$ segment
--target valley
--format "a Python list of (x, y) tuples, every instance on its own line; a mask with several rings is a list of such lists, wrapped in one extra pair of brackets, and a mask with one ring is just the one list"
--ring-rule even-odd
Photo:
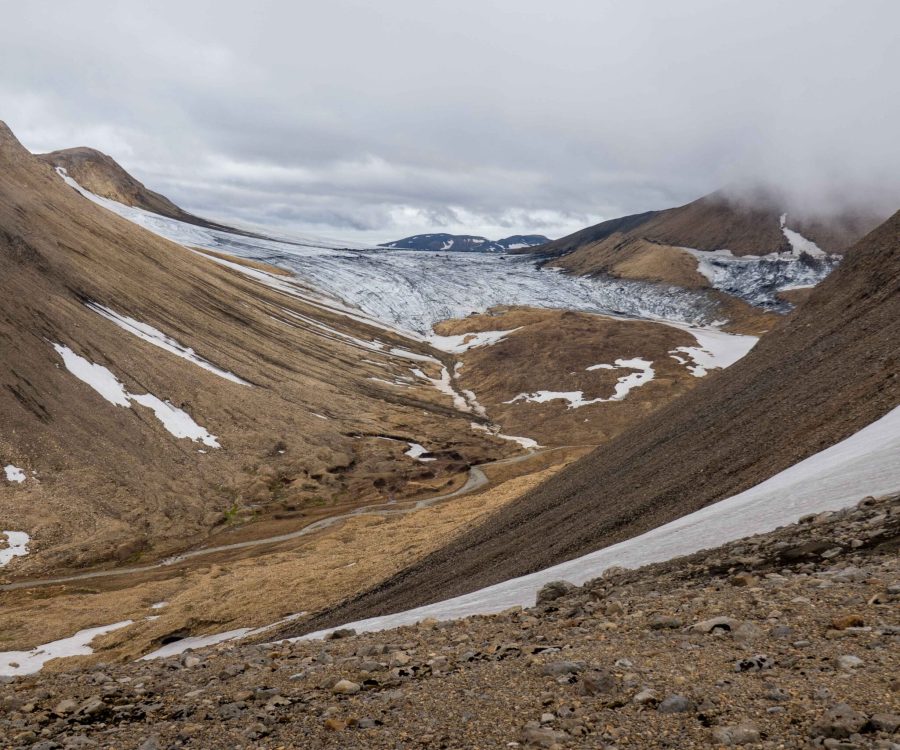
[[(790, 247), (737, 254), (615, 235), (555, 254), (551, 243), (510, 254), (376, 248), (202, 220), (143, 187), (112, 161), (77, 149), (79, 173), (106, 198), (73, 179), (69, 151), (34, 158), (6, 130), (0, 152), (10, 173), (7, 247), (15, 266), (8, 288), (32, 292), (4, 323), (6, 410), (14, 419), (0, 437), (0, 526), (10, 529), (2, 552), (0, 674), (17, 678), (135, 660), (190, 659), (191, 649), (234, 649), (285, 638), (328, 638), (337, 627), (365, 631), (483, 616), (530, 604), (542, 587), (561, 578), (579, 585), (611, 570), (657, 563), (789, 523), (804, 513), (833, 511), (896, 488), (896, 398), (889, 322), (894, 316), (896, 278), (867, 281), (894, 265), (896, 225), (889, 222), (847, 261), (794, 232)], [(841, 377), (852, 361), (857, 370), (852, 384)]]

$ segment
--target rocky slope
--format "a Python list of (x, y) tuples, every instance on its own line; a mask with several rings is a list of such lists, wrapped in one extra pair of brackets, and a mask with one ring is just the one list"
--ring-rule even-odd
[(857, 507), (807, 518), (773, 532), (635, 571), (612, 570), (579, 588), (561, 581), (544, 587), (533, 608), (451, 622), (427, 621), (397, 630), (371, 634), (337, 633), (333, 640), (243, 646), (231, 644), (155, 660), (91, 666), (62, 673), (5, 679), (0, 686), (1, 726), (9, 748), (69, 749), (111, 746), (155, 750), (183, 747), (461, 748), (468, 747), (619, 748), (678, 747), (833, 748), (895, 750), (900, 726), (900, 556), (900, 497), (865, 498)]
[(503, 253), (538, 246), (550, 241), (542, 235), (514, 235), (494, 241), (480, 236), (462, 235), (455, 235), (444, 233), (435, 233), (410, 236), (400, 240), (379, 245), (386, 248), (431, 251), (460, 252), (486, 252)]
[(870, 424), (900, 403), (900, 342), (894, 333), (900, 316), (900, 212), (859, 242), (834, 274), (813, 292), (809, 300), (756, 346), (750, 354), (733, 367), (707, 379), (696, 388), (594, 452), (448, 546), (313, 623), (316, 628), (402, 610), (441, 600), (544, 568), (634, 536), (748, 488)]

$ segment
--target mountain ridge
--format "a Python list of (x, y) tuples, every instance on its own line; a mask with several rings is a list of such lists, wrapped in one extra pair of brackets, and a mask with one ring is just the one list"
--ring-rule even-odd
[(425, 251), (470, 252), (486, 252), (505, 253), (545, 244), (551, 240), (542, 235), (527, 235), (517, 234), (497, 240), (490, 240), (482, 236), (470, 235), (457, 235), (445, 233), (427, 233), (410, 236), (393, 242), (380, 244), (379, 247), (394, 249), (404, 249)]

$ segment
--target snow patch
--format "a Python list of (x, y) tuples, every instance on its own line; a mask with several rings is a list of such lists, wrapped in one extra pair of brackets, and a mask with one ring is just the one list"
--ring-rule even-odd
[(412, 442), (408, 442), (409, 448), (404, 454), (412, 458), (421, 462), (426, 462), (435, 461), (435, 458), (426, 456), (430, 452), (420, 444)]
[(129, 395), (125, 390), (122, 384), (109, 369), (101, 365), (93, 363), (75, 353), (68, 347), (54, 343), (53, 347), (62, 358), (67, 370), (92, 388), (110, 403), (127, 408), (130, 407)]
[(473, 422), (470, 425), (473, 430), (485, 432), (497, 438), (513, 442), (515, 442), (527, 450), (535, 449), (541, 447), (537, 441), (533, 439), (525, 437), (505, 435), (499, 432), (500, 427), (493, 425), (489, 426)]
[(199, 356), (192, 348), (186, 347), (148, 324), (136, 320), (93, 302), (88, 302), (85, 306), (111, 321), (124, 330), (153, 345), (170, 352), (181, 358), (186, 360), (225, 379), (238, 384), (251, 386), (251, 384), (230, 372), (216, 366)]
[(11, 464), (9, 464), (4, 467), (5, 476), (7, 481), (13, 483), (23, 483), (26, 479), (26, 475), (22, 469)]
[(195, 422), (186, 412), (171, 405), (168, 401), (164, 401), (150, 394), (131, 395), (132, 400), (152, 410), (157, 418), (169, 432), (177, 438), (185, 438), (195, 441), (199, 441), (210, 447), (217, 448), (221, 447), (216, 437)]
[(622, 401), (630, 391), (643, 385), (653, 380), (656, 374), (652, 366), (653, 362), (640, 358), (631, 359), (616, 359), (614, 364), (600, 364), (587, 367), (586, 371), (593, 371), (599, 369), (629, 369), (637, 371), (620, 377), (616, 384), (613, 396), (607, 401)]
[(505, 403), (510, 404), (520, 401), (531, 403), (544, 403), (555, 400), (564, 400), (568, 402), (568, 409), (575, 409), (598, 403), (606, 403), (624, 400), (630, 391), (653, 380), (655, 373), (652, 367), (652, 362), (641, 358), (632, 359), (617, 359), (614, 365), (606, 364), (593, 365), (585, 369), (589, 371), (600, 369), (631, 369), (637, 371), (619, 378), (616, 384), (613, 395), (609, 398), (584, 399), (583, 391), (560, 392), (556, 391), (542, 390), (531, 393), (521, 393)]
[(150, 660), (178, 655), (189, 649), (198, 649), (214, 645), (246, 636), (252, 630), (249, 628), (240, 628), (234, 630), (202, 636), (186, 637), (163, 646), (141, 657), (141, 660)]
[(27, 546), (30, 541), (30, 537), (27, 533), (19, 531), (5, 531), (1, 532), (6, 536), (6, 547), (0, 547), (0, 568), (6, 565), (15, 557), (27, 556), (28, 552)]
[(496, 344), (510, 334), (520, 329), (515, 329), (462, 334), (446, 336), (432, 334), (425, 339), (437, 349), (450, 353), (462, 353), (474, 348)]
[[(691, 333), (697, 341), (698, 347), (677, 347), (669, 352), (670, 356), (678, 362), (687, 366), (688, 370), (696, 377), (705, 377), (710, 369), (727, 368), (746, 355), (758, 341), (758, 337), (746, 335), (730, 334), (714, 329), (702, 329), (676, 326)], [(687, 356), (693, 364), (689, 364), (682, 354)]]
[(605, 400), (601, 398), (586, 400), (582, 391), (577, 391), (563, 392), (544, 390), (540, 390), (532, 393), (521, 393), (517, 395), (512, 399), (502, 403), (510, 404), (522, 401), (529, 403), (544, 403), (555, 400), (564, 400), (568, 402), (568, 409), (576, 409), (585, 406), (604, 401)]
[(28, 651), (16, 651), (0, 652), (0, 676), (17, 676), (33, 674), (40, 671), (45, 663), (53, 659), (93, 654), (93, 650), (89, 645), (94, 638), (125, 627), (133, 623), (130, 619), (114, 624), (81, 630), (71, 637), (44, 644)]
[(132, 401), (151, 409), (156, 417), (171, 434), (178, 438), (188, 438), (195, 441), (199, 441), (208, 446), (217, 448), (221, 447), (216, 437), (199, 425), (185, 412), (151, 394), (136, 395), (128, 393), (122, 384), (109, 369), (91, 362), (75, 353), (67, 347), (57, 344), (53, 344), (54, 349), (60, 354), (67, 369), (78, 378), (90, 386), (107, 400), (116, 405), (130, 408)]
[(804, 253), (815, 258), (824, 258), (827, 254), (812, 241), (807, 239), (797, 232), (786, 227), (787, 214), (782, 214), (780, 218), (780, 225), (783, 233), (790, 243), (794, 256), (799, 257)]
[(189, 649), (194, 650), (257, 635), (297, 619), (307, 612), (300, 612), (288, 616), (268, 625), (255, 628), (241, 628), (209, 635), (188, 637), (167, 644), (154, 651), (142, 656), (140, 660), (150, 660), (160, 658), (165, 658), (178, 655)]

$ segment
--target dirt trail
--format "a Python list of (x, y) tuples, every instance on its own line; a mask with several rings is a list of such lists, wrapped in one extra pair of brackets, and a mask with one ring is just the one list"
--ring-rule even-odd
[(432, 506), (440, 502), (479, 491), (491, 483), (483, 469), (488, 467), (515, 464), (552, 452), (580, 446), (558, 446), (551, 448), (531, 451), (527, 453), (470, 467), (466, 482), (454, 491), (422, 499), (374, 504), (357, 508), (351, 511), (319, 519), (296, 531), (238, 542), (190, 550), (148, 565), (99, 570), (59, 577), (18, 581), (0, 586), (0, 591), (7, 591), (70, 583), (92, 579), (138, 575), (179, 564), (192, 559), (220, 553), (287, 542), (321, 531), (347, 519), (363, 515), (389, 516), (406, 514)]

